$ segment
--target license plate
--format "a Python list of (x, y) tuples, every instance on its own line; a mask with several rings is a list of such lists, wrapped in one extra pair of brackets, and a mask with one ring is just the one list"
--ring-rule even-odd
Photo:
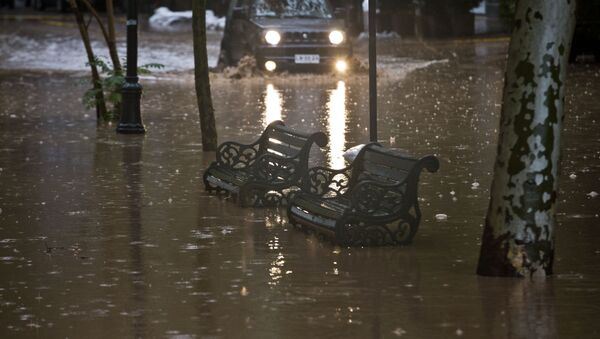
[(295, 63), (298, 64), (318, 64), (320, 61), (320, 57), (319, 55), (307, 54), (296, 54), (295, 57)]

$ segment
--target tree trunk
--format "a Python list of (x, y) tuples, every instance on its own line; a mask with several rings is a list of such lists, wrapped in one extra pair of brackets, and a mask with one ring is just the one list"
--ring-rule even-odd
[(555, 211), (557, 199), (558, 171), (564, 99), (564, 85), (575, 20), (575, 0), (548, 1), (544, 0), (520, 0), (518, 3), (506, 69), (500, 127), (500, 133), (489, 207), (486, 219), (477, 274), (491, 276), (514, 276), (518, 277), (553, 274)]
[[(98, 24), (105, 39), (113, 67), (115, 71), (121, 71), (121, 66), (116, 47), (116, 42), (114, 28), (114, 18), (112, 8), (112, 0), (107, 0), (107, 9), (109, 20), (109, 29), (108, 32), (97, 12), (88, 0), (78, 0), (83, 3), (85, 7), (89, 10), (90, 14), (95, 18)], [(109, 13), (108, 7), (110, 1), (111, 10)]]
[(217, 147), (217, 135), (215, 123), (214, 110), (211, 97), (207, 51), (206, 42), (206, 25), (205, 20), (206, 4), (206, 0), (192, 0), (193, 22), (193, 38), (194, 52), (195, 74), (195, 83), (201, 128), (203, 151), (214, 151)]
[[(113, 65), (114, 73), (117, 75), (123, 75), (122, 65), (121, 65), (117, 50), (116, 43), (115, 21), (114, 12), (113, 0), (106, 0), (106, 8), (108, 23), (107, 22), (108, 30), (108, 35), (107, 44)], [(112, 117), (113, 121), (120, 121), (122, 101), (120, 100), (114, 103)], [(119, 93), (121, 93), (121, 87), (115, 90)]]
[(108, 22), (107, 27), (108, 25), (108, 38), (107, 43), (111, 56), (111, 60), (112, 60), (115, 73), (122, 74), (122, 67), (118, 55), (116, 45), (115, 21), (114, 12), (113, 0), (106, 0), (106, 7)]
[(422, 14), (423, 8), (423, 4), (422, 0), (413, 0), (414, 12), (414, 30), (415, 38), (420, 41), (423, 41), (423, 18)]
[(69, 0), (69, 3), (72, 8), (75, 15), (78, 26), (84, 46), (85, 47), (92, 75), (92, 81), (93, 87), (96, 91), (95, 98), (96, 96), (96, 105), (97, 119), (98, 121), (107, 119), (107, 113), (101, 80), (97, 68), (95, 60), (96, 59), (90, 42), (89, 35), (83, 16), (79, 9), (75, 0)]

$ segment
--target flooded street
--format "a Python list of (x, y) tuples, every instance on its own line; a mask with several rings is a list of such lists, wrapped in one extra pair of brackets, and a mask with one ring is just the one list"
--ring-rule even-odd
[[(496, 147), (507, 39), (501, 38), (420, 43), (391, 38), (379, 39), (379, 138), (382, 143), (418, 155), (435, 154), (442, 164), (437, 174), (422, 173), (420, 191), (423, 219), (412, 246), (397, 248), (340, 248), (300, 232), (287, 223), (284, 210), (241, 208), (228, 199), (205, 193), (201, 176), (216, 154), (202, 152), (193, 77), (191, 33), (140, 33), (141, 62), (162, 62), (166, 69), (139, 80), (144, 87), (142, 112), (147, 135), (116, 135), (114, 126), (96, 126), (95, 111), (85, 109), (80, 99), (89, 85), (83, 49), (67, 19), (56, 25), (42, 20), (18, 21), (0, 18), (0, 336), (4, 338), (312, 338), (600, 338), (600, 189), (600, 65), (578, 63), (569, 68), (556, 241), (555, 275), (543, 282), (479, 277), (475, 275)], [(344, 167), (343, 151), (368, 140), (368, 75), (293, 74), (231, 80), (220, 74), (210, 75), (219, 140), (254, 141), (270, 121), (280, 119), (293, 128), (324, 131), (331, 140), (325, 151), (313, 149), (311, 164)], [(214, 61), (218, 53), (220, 33), (211, 31), (209, 51)], [(357, 41), (356, 57), (366, 59), (366, 40)]]

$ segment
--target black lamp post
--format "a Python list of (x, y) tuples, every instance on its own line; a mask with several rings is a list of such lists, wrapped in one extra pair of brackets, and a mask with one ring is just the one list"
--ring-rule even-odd
[(376, 8), (377, 0), (369, 0), (368, 12), (369, 40), (369, 96), (370, 136), (370, 142), (377, 142), (377, 76), (376, 45)]
[(141, 119), (140, 103), (142, 91), (142, 86), (138, 83), (137, 68), (137, 52), (138, 48), (137, 37), (138, 21), (137, 4), (137, 0), (128, 0), (127, 19), (127, 70), (124, 84), (122, 88), (122, 109), (119, 123), (116, 129), (117, 133), (134, 134), (142, 134), (146, 132)]

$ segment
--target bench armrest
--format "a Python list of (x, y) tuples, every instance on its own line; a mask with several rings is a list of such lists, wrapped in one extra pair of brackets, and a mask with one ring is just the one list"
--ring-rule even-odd
[(303, 192), (322, 197), (335, 197), (343, 195), (348, 189), (352, 172), (352, 164), (350, 166), (339, 170), (335, 170), (324, 167), (314, 167), (309, 169), (302, 179), (302, 188)]
[(401, 209), (404, 202), (404, 194), (401, 188), (406, 185), (405, 182), (394, 184), (371, 180), (362, 180), (352, 189), (350, 209), (354, 214), (366, 217), (373, 217), (377, 214), (386, 215), (394, 214)]
[(256, 142), (252, 144), (242, 144), (237, 142), (229, 141), (221, 144), (218, 148), (216, 154), (216, 159), (218, 164), (237, 169), (242, 169), (251, 166), (256, 160), (258, 156), (260, 144)]

